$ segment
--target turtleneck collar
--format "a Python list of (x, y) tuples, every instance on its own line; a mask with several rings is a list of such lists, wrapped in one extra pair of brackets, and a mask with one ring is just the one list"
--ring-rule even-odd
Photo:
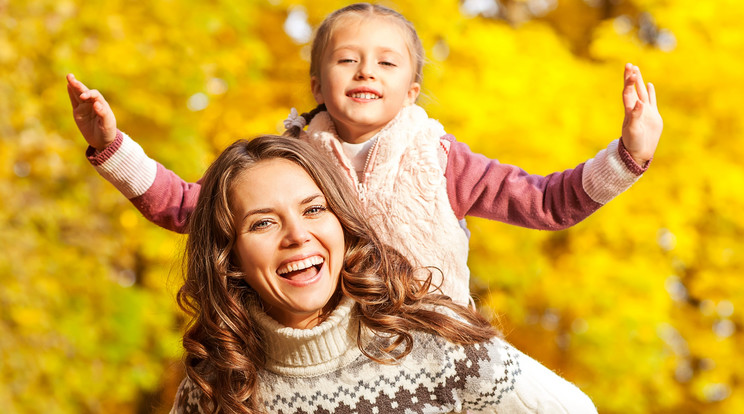
[(300, 377), (308, 377), (324, 374), (341, 368), (362, 355), (357, 345), (358, 319), (353, 316), (354, 300), (344, 297), (336, 308), (322, 323), (311, 329), (296, 329), (282, 325), (265, 313), (257, 303), (249, 306), (250, 313), (260, 330), (267, 354), (266, 369), (279, 374)]

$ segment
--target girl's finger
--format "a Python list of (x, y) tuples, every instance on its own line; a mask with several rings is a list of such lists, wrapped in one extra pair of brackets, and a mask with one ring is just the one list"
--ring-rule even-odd
[(79, 98), (79, 95), (75, 89), (68, 83), (67, 88), (68, 95), (72, 106), (74, 111), (81, 102)]
[(636, 81), (635, 74), (630, 73), (630, 77), (626, 78), (622, 94), (624, 106), (627, 112), (631, 111), (635, 105), (636, 101), (639, 101), (637, 94), (635, 85)]
[(90, 89), (80, 95), (80, 98), (84, 100), (103, 100), (103, 96), (102, 95), (98, 90), (94, 89)]
[(636, 75), (636, 87), (638, 94), (640, 100), (645, 103), (649, 103), (649, 96), (647, 91), (639, 68), (635, 65), (634, 72)]

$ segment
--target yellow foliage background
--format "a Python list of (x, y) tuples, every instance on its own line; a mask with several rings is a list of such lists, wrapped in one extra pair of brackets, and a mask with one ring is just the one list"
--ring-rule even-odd
[[(646, 80), (655, 83), (665, 132), (651, 168), (633, 188), (572, 229), (553, 233), (522, 229), (483, 220), (470, 220), (473, 289), (484, 312), (499, 320), (510, 342), (576, 383), (591, 396), (602, 413), (744, 413), (744, 291), (740, 281), (744, 268), (744, 107), (744, 5), (734, 0), (504, 0), (500, 1), (402, 0), (385, 2), (407, 16), (418, 29), (428, 55), (421, 104), (453, 134), (479, 152), (541, 175), (572, 167), (590, 157), (620, 135), (622, 68), (626, 61), (640, 66)], [(72, 121), (64, 77), (68, 71), (104, 93), (116, 113), (119, 127), (135, 138), (151, 156), (189, 180), (197, 180), (213, 157), (233, 139), (278, 131), (291, 106), (306, 110), (314, 106), (309, 89), (307, 38), (288, 36), (285, 21), (306, 21), (313, 27), (346, 1), (266, 0), (165, 1), (0, 0), (0, 347), (0, 407), (7, 413), (167, 412), (182, 374), (180, 367), (182, 318), (174, 303), (184, 239), (147, 223), (113, 187), (99, 178), (83, 156), (85, 146)], [(487, 5), (477, 15), (472, 5)]]

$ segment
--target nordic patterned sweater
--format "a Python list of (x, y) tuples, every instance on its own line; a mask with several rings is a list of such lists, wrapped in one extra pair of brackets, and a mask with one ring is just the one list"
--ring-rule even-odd
[[(459, 412), (484, 413), (597, 413), (590, 399), (575, 386), (497, 337), (482, 344), (463, 346), (450, 343), (435, 335), (414, 332), (413, 352), (392, 365), (378, 364), (362, 354), (356, 343), (357, 321), (354, 316), (353, 301), (346, 298), (323, 323), (309, 330), (294, 329), (283, 326), (255, 307), (250, 312), (260, 328), (268, 355), (266, 368), (259, 373), (259, 394), (266, 413), (307, 413), (444, 413)], [(198, 403), (202, 391), (187, 377), (182, 381), (170, 414), (186, 414), (201, 413)]]
[[(472, 153), (466, 145), (458, 142), (419, 106), (411, 105), (406, 107), (384, 128), (376, 134), (361, 177), (357, 176), (353, 161), (345, 154), (328, 113), (322, 111), (311, 121), (302, 137), (322, 150), (332, 164), (341, 169), (356, 189), (371, 225), (385, 242), (400, 251), (416, 266), (435, 266), (442, 272), (434, 272), (435, 283), (457, 303), (467, 304), (469, 300), (468, 237), (458, 222), (468, 214), (534, 229), (559, 230), (576, 224), (632, 185), (644, 170), (634, 162), (619, 140), (613, 141), (593, 158), (573, 169), (544, 176), (530, 175), (518, 168)], [(168, 229), (184, 232), (200, 188), (200, 183), (188, 183), (147, 156), (134, 141), (119, 133), (116, 141), (99, 154), (89, 150), (89, 158), (101, 175), (112, 183), (150, 220)]]

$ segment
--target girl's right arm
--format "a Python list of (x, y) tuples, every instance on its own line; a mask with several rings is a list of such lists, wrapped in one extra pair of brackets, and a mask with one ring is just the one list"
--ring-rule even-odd
[(200, 183), (187, 183), (175, 174), (147, 156), (139, 145), (117, 129), (114, 113), (99, 91), (89, 89), (70, 74), (67, 87), (73, 110), (73, 115), (79, 130), (90, 146), (85, 154), (100, 174), (122, 192), (147, 219), (167, 229), (181, 233), (187, 232), (188, 219), (195, 206), (200, 188)]

